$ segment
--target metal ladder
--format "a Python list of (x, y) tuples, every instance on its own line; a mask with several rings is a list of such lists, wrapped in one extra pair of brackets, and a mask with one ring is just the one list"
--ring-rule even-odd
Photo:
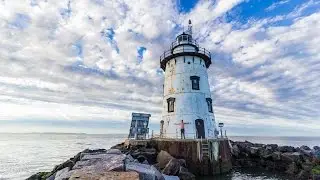
[(204, 157), (209, 158), (210, 157), (209, 154), (209, 146), (207, 141), (202, 141), (201, 146), (202, 144), (202, 159)]

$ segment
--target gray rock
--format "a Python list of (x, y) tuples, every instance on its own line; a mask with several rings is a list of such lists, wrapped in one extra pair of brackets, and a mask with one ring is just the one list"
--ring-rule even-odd
[(278, 161), (281, 160), (281, 153), (277, 151), (278, 152), (273, 152), (272, 154), (272, 158), (274, 161)]
[(123, 170), (124, 168), (124, 160), (126, 159), (126, 155), (122, 154), (119, 155), (115, 154), (98, 154), (94, 155), (85, 155), (82, 159), (82, 160), (77, 162), (73, 169), (80, 169), (85, 167), (92, 166), (99, 170), (104, 171), (110, 171), (112, 170), (116, 171)]
[(118, 155), (123, 153), (118, 149), (110, 149), (108, 150), (107, 150), (106, 154), (118, 154)]
[(180, 168), (178, 176), (180, 179), (181, 180), (195, 180), (196, 178), (196, 176), (190, 172), (189, 172), (187, 168), (180, 166)]
[(84, 156), (90, 156), (93, 155), (91, 156), (102, 154), (106, 154), (106, 152), (98, 151), (96, 152), (82, 152), (80, 155), (80, 160), (82, 160)]
[(177, 175), (179, 171), (181, 166), (179, 161), (177, 159), (173, 158), (172, 158), (165, 167), (162, 171), (163, 174), (169, 175), (173, 175), (173, 176)]
[(47, 178), (45, 179), (48, 180), (55, 180), (55, 174), (53, 174)]
[(264, 147), (267, 149), (275, 151), (278, 150), (278, 145), (276, 144), (268, 144)]
[(126, 160), (130, 162), (133, 162), (135, 160), (129, 153), (126, 157)]
[(157, 164), (154, 164), (151, 166), (155, 168), (159, 171), (161, 171), (159, 164), (160, 163), (155, 163)]
[(301, 180), (305, 180), (310, 179), (308, 178), (312, 175), (311, 174), (309, 171), (301, 170), (297, 176), (297, 179)]
[(320, 147), (319, 146), (315, 146), (312, 148), (316, 151), (320, 151)]
[(138, 163), (131, 162), (126, 164), (126, 168), (124, 168), (128, 171), (134, 171), (138, 172), (141, 178), (141, 179), (146, 180), (154, 180), (157, 175), (159, 174), (156, 169), (157, 168), (153, 168), (149, 165)]
[(311, 150), (300, 149), (301, 154), (306, 155), (304, 156), (312, 157), (313, 155), (313, 151)]
[(57, 177), (56, 176), (54, 180), (68, 180), (74, 172), (73, 170), (69, 171), (68, 171), (61, 174)]
[(67, 167), (63, 169), (58, 171), (57, 173), (56, 171), (55, 180), (61, 180), (63, 179), (59, 177), (65, 177), (65, 174), (69, 172), (70, 168), (69, 170), (69, 167)]
[(149, 165), (148, 161), (146, 160), (142, 162), (142, 164), (146, 164)]
[(178, 176), (175, 176), (163, 175), (164, 179), (167, 180), (180, 180)]
[(184, 159), (177, 159), (180, 165), (184, 167), (187, 167), (186, 162), (186, 160)]
[(160, 169), (163, 169), (168, 163), (172, 158), (173, 160), (173, 158), (168, 152), (161, 150), (158, 155), (157, 157), (157, 161), (159, 164)]
[(108, 172), (104, 172), (98, 173), (80, 169), (74, 171), (69, 180), (139, 180), (139, 174), (136, 172), (116, 172), (112, 171)]
[(232, 151), (231, 151), (234, 156), (237, 157), (239, 156), (240, 152), (240, 151), (237, 145), (233, 145), (232, 147)]
[(300, 151), (301, 149), (306, 150), (312, 150), (307, 146), (304, 145), (300, 147)]
[(297, 171), (299, 170), (295, 162), (292, 162), (288, 167), (286, 171), (287, 174), (289, 174), (293, 175), (299, 172)]
[(263, 148), (259, 150), (260, 157), (261, 157), (265, 159), (272, 159), (272, 156), (273, 150), (270, 148), (271, 149)]
[(311, 171), (313, 167), (312, 163), (303, 163), (301, 166), (303, 170), (310, 171)]
[(165, 180), (162, 173), (155, 167), (153, 166), (151, 166), (151, 168), (154, 172), (154, 173), (157, 178), (157, 180)]
[(256, 147), (250, 147), (250, 154), (253, 156), (259, 156), (259, 150), (262, 148)]
[(68, 160), (63, 163), (59, 165), (55, 166), (55, 167), (52, 172), (53, 173), (57, 172), (58, 171), (67, 167), (69, 167), (70, 170), (74, 165), (74, 162), (72, 160)]
[(291, 146), (282, 146), (278, 147), (278, 148), (280, 152), (294, 152), (295, 150), (295, 148)]
[(301, 153), (297, 152), (285, 152), (287, 153), (282, 153), (281, 155), (281, 159), (287, 162), (300, 162), (302, 158), (302, 157)]
[(73, 158), (69, 159), (72, 160), (74, 164), (81, 159), (80, 158), (82, 152), (77, 153)]

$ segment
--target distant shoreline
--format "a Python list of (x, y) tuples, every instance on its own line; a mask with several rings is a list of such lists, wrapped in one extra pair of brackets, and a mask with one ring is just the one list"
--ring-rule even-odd
[[(60, 132), (0, 132), (0, 134), (73, 134), (90, 135), (121, 135), (126, 136), (129, 134), (125, 133), (107, 133), (103, 134), (99, 133), (98, 134), (88, 133), (78, 133)], [(303, 137), (308, 138), (320, 138), (320, 136), (271, 136), (273, 135), (269, 136), (263, 135), (265, 136), (255, 135), (231, 135), (227, 136), (230, 138), (235, 137), (252, 137), (273, 138), (299, 138)]]

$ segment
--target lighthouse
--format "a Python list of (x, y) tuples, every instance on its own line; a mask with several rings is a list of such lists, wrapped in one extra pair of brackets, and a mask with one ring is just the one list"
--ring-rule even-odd
[(163, 53), (160, 58), (160, 66), (164, 72), (163, 99), (161, 129), (161, 138), (175, 138), (198, 139), (213, 139), (217, 138), (217, 131), (215, 118), (212, 104), (212, 100), (208, 78), (207, 70), (211, 64), (211, 53), (204, 48), (200, 47), (196, 40), (193, 39), (192, 34), (192, 25), (189, 19), (188, 30), (178, 35), (171, 45), (170, 49)]

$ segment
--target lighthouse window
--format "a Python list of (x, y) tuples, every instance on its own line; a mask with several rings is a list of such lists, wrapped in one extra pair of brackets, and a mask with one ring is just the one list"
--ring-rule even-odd
[(187, 36), (183, 36), (183, 41), (187, 41)]
[(196, 76), (191, 76), (190, 79), (192, 83), (192, 89), (195, 90), (199, 90), (200, 89), (199, 86), (200, 77)]
[(173, 97), (167, 99), (168, 107), (168, 112), (174, 112), (174, 106), (175, 98), (171, 98)]
[(212, 113), (213, 112), (212, 103), (212, 99), (210, 98), (206, 98), (207, 103), (208, 107), (208, 111)]

